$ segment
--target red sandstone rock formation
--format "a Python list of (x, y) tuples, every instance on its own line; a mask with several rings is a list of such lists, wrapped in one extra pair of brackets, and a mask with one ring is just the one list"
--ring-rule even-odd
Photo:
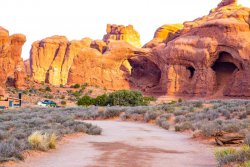
[(112, 25), (108, 24), (107, 27), (106, 32), (107, 34), (103, 36), (103, 41), (108, 42), (110, 40), (122, 40), (127, 42), (132, 45), (136, 47), (141, 47), (140, 36), (138, 32), (134, 29), (132, 25), (125, 26), (121, 25)]
[[(132, 57), (139, 56), (143, 56), (150, 52), (148, 49), (142, 49), (136, 48), (129, 44), (123, 41), (112, 41), (107, 45), (107, 50), (103, 55), (99, 50), (91, 48), (85, 48), (81, 50), (79, 54), (75, 58), (71, 68), (69, 74), (68, 84), (77, 84), (75, 83), (81, 84), (86, 82), (92, 85), (96, 85), (110, 89), (126, 89), (130, 88), (130, 83), (127, 79), (126, 73), (130, 69), (127, 69), (130, 65), (125, 62)], [(124, 71), (125, 68), (127, 71)]]
[(159, 84), (157, 88), (170, 95), (179, 95), (206, 96), (213, 95), (236, 96), (242, 97), (245, 96), (250, 96), (250, 82), (249, 67), (250, 39), (250, 33), (249, 26), (250, 22), (249, 17), (250, 9), (235, 5), (234, 1), (224, 1), (218, 6), (220, 7), (211, 11), (209, 15), (197, 19), (191, 22), (185, 22), (183, 30), (180, 33), (179, 37), (165, 44), (160, 45), (153, 49), (153, 53), (150, 58), (161, 69), (162, 75)]
[(25, 87), (25, 81), (26, 75), (25, 68), (23, 62), (19, 62), (21, 63), (17, 64), (15, 69), (14, 76), (14, 84), (16, 88), (20, 89), (24, 89)]
[(82, 49), (88, 48), (100, 52), (101, 54), (107, 52), (107, 44), (112, 40), (110, 39), (125, 41), (134, 45), (139, 46), (140, 44), (140, 37), (138, 33), (133, 29), (133, 26), (123, 26), (107, 25), (107, 33), (104, 37), (105, 41), (100, 40), (96, 40), (92, 41), (90, 38), (85, 38), (79, 41), (76, 40), (69, 42), (66, 37), (62, 36), (55, 36), (43, 39), (44, 40), (34, 42), (32, 45), (30, 62), (31, 70), (31, 74), (34, 80), (40, 82), (46, 82), (57, 86), (61, 84), (65, 85), (68, 81), (68, 74), (74, 59)]
[[(250, 96), (250, 55), (250, 31), (249, 27), (250, 23), (250, 9), (236, 5), (236, 1), (224, 0), (207, 15), (190, 22), (186, 22), (181, 26), (163, 26), (156, 31), (154, 39), (146, 45), (147, 49), (139, 49), (127, 44), (129, 43), (138, 47), (138, 33), (134, 33), (130, 36), (127, 32), (135, 32), (131, 26), (126, 27), (122, 26), (107, 25), (107, 34), (103, 37), (107, 44), (102, 41), (87, 41), (87, 45), (79, 43), (79, 41), (69, 44), (65, 38), (46, 39), (33, 44), (31, 65), (32, 67), (32, 75), (39, 81), (43, 81), (47, 78), (48, 82), (55, 85), (62, 84), (88, 83), (112, 89), (131, 89), (136, 88), (148, 92), (160, 92), (168, 95), (213, 96), (221, 95), (228, 96), (240, 96), (238, 97)], [(68, 59), (64, 57), (65, 53), (68, 55)], [(47, 61), (43, 64), (39, 61)], [(43, 60), (38, 59), (43, 56)], [(119, 40), (125, 40), (127, 43)]]
[(74, 41), (69, 42), (66, 37), (62, 36), (55, 36), (47, 38), (40, 41), (35, 42), (32, 44), (31, 55), (31, 66), (32, 76), (35, 81), (41, 82), (45, 81), (53, 85), (58, 85), (67, 83), (68, 76), (68, 72), (74, 58), (82, 48), (90, 46), (92, 40), (88, 38), (83, 39), (79, 41), (74, 40)]
[(22, 47), (26, 40), (26, 38), (24, 35), (20, 34), (15, 34), (11, 36), (9, 36), (9, 32), (5, 29), (1, 27), (0, 28), (0, 69), (2, 70), (0, 74), (0, 86), (5, 86), (5, 84), (7, 80), (8, 77), (14, 77), (14, 73), (16, 65), (21, 63), (22, 65), (23, 63), (21, 56)]
[(31, 76), (31, 70), (30, 63), (30, 59), (28, 59), (24, 61), (24, 65), (25, 71), (28, 76)]

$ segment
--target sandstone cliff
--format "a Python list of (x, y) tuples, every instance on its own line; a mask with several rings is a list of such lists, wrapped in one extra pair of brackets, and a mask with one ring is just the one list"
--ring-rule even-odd
[(22, 47), (26, 40), (26, 37), (22, 34), (16, 34), (9, 36), (9, 32), (5, 29), (1, 27), (0, 28), (0, 67), (2, 71), (1, 70), (0, 77), (0, 86), (5, 86), (5, 84), (8, 78), (10, 78), (14, 79), (14, 74), (16, 67), (18, 64), (22, 64), (22, 67), (24, 67), (23, 62), (21, 58)]
[(89, 48), (82, 49), (79, 54), (74, 58), (73, 64), (70, 70), (69, 75), (68, 84), (82, 84), (86, 82), (92, 85), (96, 85), (110, 89), (130, 89), (130, 83), (127, 79), (126, 74), (127, 71), (122, 70), (122, 68), (129, 70), (130, 65), (126, 66), (124, 62), (133, 57), (146, 55), (150, 51), (147, 49), (142, 49), (136, 48), (129, 44), (123, 41), (112, 41), (107, 45), (107, 50), (104, 54), (97, 49)]
[[(68, 84), (72, 82), (68, 82), (69, 72), (72, 65), (74, 59), (78, 54), (82, 50), (89, 50), (91, 53), (85, 53), (86, 55), (91, 54), (94, 49), (97, 54), (104, 54), (108, 50), (107, 43), (111, 42), (111, 39), (121, 41), (125, 41), (133, 45), (140, 46), (140, 37), (138, 33), (134, 29), (131, 25), (127, 26), (123, 26), (107, 25), (107, 33), (104, 37), (104, 41), (102, 40), (92, 40), (88, 38), (85, 38), (81, 40), (68, 41), (66, 37), (62, 36), (54, 36), (46, 38), (40, 41), (37, 41), (32, 44), (30, 59), (31, 75), (34, 80), (38, 82), (46, 82), (56, 86)], [(76, 79), (80, 82), (86, 82), (84, 78), (82, 81)], [(83, 72), (81, 68), (79, 67), (78, 71)], [(123, 45), (121, 45), (122, 50)]]

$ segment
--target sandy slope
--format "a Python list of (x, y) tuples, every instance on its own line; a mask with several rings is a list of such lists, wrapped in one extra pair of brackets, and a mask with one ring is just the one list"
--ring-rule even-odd
[(109, 121), (88, 121), (103, 128), (103, 135), (99, 136), (90, 136), (86, 135), (73, 138), (66, 138), (67, 142), (59, 147), (59, 148), (51, 152), (41, 156), (28, 157), (25, 162), (19, 163), (17, 167), (99, 167), (175, 167), (212, 167), (216, 166), (211, 147), (203, 145), (191, 140), (188, 136), (181, 134), (167, 131), (153, 125), (129, 122)]

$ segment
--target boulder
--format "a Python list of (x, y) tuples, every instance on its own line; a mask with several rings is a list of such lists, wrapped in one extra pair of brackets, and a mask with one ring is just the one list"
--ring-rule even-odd
[(138, 32), (134, 29), (132, 25), (125, 26), (121, 25), (117, 25), (113, 24), (113, 25), (108, 24), (107, 26), (106, 33), (103, 38), (103, 41), (108, 42), (110, 40), (122, 40), (127, 42), (133, 46), (136, 47), (141, 47), (140, 36)]

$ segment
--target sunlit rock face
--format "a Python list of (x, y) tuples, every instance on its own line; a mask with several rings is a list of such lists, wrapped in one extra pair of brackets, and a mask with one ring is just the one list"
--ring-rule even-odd
[(9, 34), (8, 30), (7, 30), (2, 27), (0, 27), (0, 67), (1, 71), (0, 76), (0, 86), (5, 86), (5, 84), (8, 78), (14, 78), (14, 75), (15, 69), (18, 64), (22, 64), (23, 67), (23, 62), (21, 57), (22, 47), (26, 40), (26, 37), (22, 34), (16, 34), (9, 36)]
[(217, 8), (212, 10), (207, 16), (202, 17), (190, 22), (185, 22), (183, 28), (175, 39), (159, 45), (153, 49), (153, 54), (151, 54), (150, 59), (158, 66), (161, 71), (161, 78), (157, 89), (169, 95), (211, 96), (209, 95), (218, 96), (237, 96), (239, 97), (250, 96), (250, 77), (249, 73), (250, 65), (250, 34), (249, 25), (250, 21), (249, 17), (250, 9), (245, 7), (237, 6), (235, 1), (227, 1), (225, 0), (220, 3)]
[(76, 40), (72, 41), (68, 41), (66, 37), (62, 36), (52, 36), (39, 41), (34, 42), (32, 45), (30, 61), (31, 65), (31, 73), (32, 77), (35, 81), (42, 82), (46, 82), (55, 85), (66, 84), (68, 77), (68, 72), (72, 64), (74, 58), (83, 47), (89, 47), (92, 41), (91, 39), (87, 38), (78, 41)]
[(157, 46), (158, 44), (171, 41), (172, 40), (177, 37), (180, 30), (183, 29), (183, 24), (167, 24), (162, 26), (157, 29), (154, 35), (154, 37), (151, 41), (144, 45), (145, 48), (152, 48)]
[[(91, 54), (85, 51), (83, 56), (83, 50), (88, 50), (92, 53), (93, 51), (97, 54), (104, 54), (106, 57), (106, 51), (113, 52), (112, 48), (113, 49), (119, 48), (119, 44), (114, 47), (108, 47), (109, 43), (112, 43), (112, 39), (113, 40), (121, 41), (121, 53), (115, 57), (110, 56), (109, 59), (118, 59), (119, 56), (129, 56), (126, 51), (123, 54), (125, 44), (122, 44), (127, 42), (129, 46), (135, 49), (135, 46), (141, 46), (140, 41), (140, 35), (134, 30), (133, 26), (123, 26), (107, 25), (107, 34), (104, 36), (104, 40), (92, 40), (88, 38), (85, 38), (81, 40), (68, 41), (67, 37), (61, 36), (54, 36), (46, 38), (40, 41), (37, 41), (32, 44), (30, 59), (31, 75), (34, 80), (38, 82), (45, 82), (56, 86), (68, 84), (76, 83), (76, 81), (80, 83), (84, 83), (90, 80), (92, 76), (88, 76), (80, 77), (73, 75), (78, 72), (74, 71), (69, 80), (69, 72), (71, 68), (75, 68), (81, 73), (85, 73), (84, 69), (85, 70), (92, 70), (96, 67), (84, 68), (79, 68), (83, 66), (75, 66), (72, 62), (79, 62), (74, 60), (80, 53), (83, 57)], [(130, 65), (129, 66), (128, 60), (124, 60), (122, 63), (128, 70)], [(77, 77), (72, 79), (72, 76)], [(80, 62), (83, 64), (86, 62)], [(127, 86), (121, 86), (122, 88)], [(101, 61), (102, 59), (98, 60)], [(74, 65), (74, 67), (71, 66)], [(109, 67), (112, 68), (112, 66)]]
[(136, 47), (141, 47), (140, 36), (138, 32), (136, 31), (132, 25), (125, 26), (121, 25), (117, 25), (113, 24), (113, 25), (108, 24), (106, 30), (107, 35), (104, 35), (103, 40), (103, 41), (108, 42), (110, 40), (122, 40), (127, 42), (133, 46)]
[(95, 48), (86, 48), (82, 49), (74, 59), (72, 66), (70, 69), (68, 83), (70, 85), (78, 83), (79, 84), (88, 83), (91, 85), (96, 85), (110, 89), (116, 90), (119, 89), (131, 89), (131, 84), (128, 79), (129, 79), (129, 75), (130, 68), (130, 64), (126, 61), (134, 57), (140, 56), (144, 56), (148, 54), (150, 50), (148, 49), (143, 49), (137, 48), (131, 45), (124, 41), (120, 40), (118, 41), (111, 41), (107, 46), (106, 52), (102, 53), (99, 48), (93, 47)]

